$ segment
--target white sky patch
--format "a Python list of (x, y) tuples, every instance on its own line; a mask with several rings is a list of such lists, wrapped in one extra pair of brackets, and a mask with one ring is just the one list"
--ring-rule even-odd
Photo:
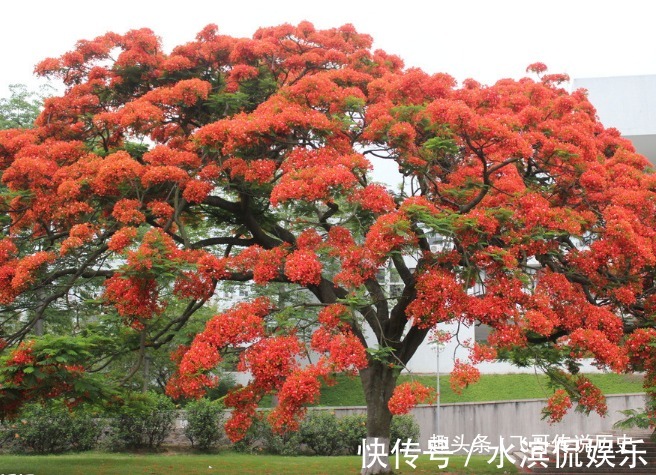
[(375, 47), (400, 56), (407, 66), (417, 66), (430, 73), (447, 72), (460, 81), (469, 77), (488, 84), (505, 77), (522, 77), (527, 65), (537, 61), (545, 62), (552, 72), (566, 72), (572, 77), (589, 77), (646, 74), (656, 74), (656, 43), (653, 39), (653, 17), (650, 3), (643, 0), (552, 0), (545, 2), (526, 0), (408, 0), (397, 2), (338, 0), (315, 2), (291, 0), (234, 2), (222, 0), (114, 0), (110, 2), (24, 0), (20, 2), (3, 2), (1, 9), (3, 21), (0, 30), (0, 97), (8, 96), (8, 84), (25, 83), (35, 89), (38, 84), (32, 75), (34, 65), (46, 57), (56, 57), (71, 49), (78, 39), (91, 39), (108, 31), (123, 33), (130, 29), (148, 27), (162, 38), (166, 49), (191, 40), (207, 23), (217, 23), (221, 32), (234, 36), (250, 37), (258, 27), (309, 20), (320, 28), (334, 27), (351, 22), (359, 31), (374, 36)]

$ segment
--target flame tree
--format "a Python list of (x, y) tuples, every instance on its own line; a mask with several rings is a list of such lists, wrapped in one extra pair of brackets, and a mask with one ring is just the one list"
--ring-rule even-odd
[[(94, 379), (111, 346), (83, 324), (73, 340), (41, 335), (50, 315), (65, 303), (88, 307), (87, 320), (112, 315), (146, 347), (158, 347), (184, 331), (198, 310), (208, 305), (221, 281), (293, 286), (313, 295), (311, 304), (293, 308), (261, 296), (216, 315), (174, 355), (179, 367), (167, 386), (174, 397), (195, 397), (217, 382), (212, 373), (228, 347), (245, 347), (238, 366), (253, 375), (249, 385), (234, 389), (225, 400), (234, 410), (226, 428), (233, 441), (243, 436), (262, 397), (275, 392), (279, 403), (269, 416), (276, 430), (294, 429), (307, 404), (318, 399), (321, 382), (336, 372), (359, 373), (368, 405), (367, 436), (388, 439), (391, 416), (431, 398), (427, 389), (415, 383), (396, 386), (398, 374), (433, 328), (445, 322), (484, 323), (493, 328), (487, 345), (471, 346), (471, 363), (495, 358), (499, 350), (536, 362), (553, 372), (586, 356), (617, 372), (647, 368), (654, 379), (654, 286), (651, 272), (656, 261), (654, 223), (656, 178), (648, 172), (648, 164), (616, 130), (603, 128), (583, 91), (568, 92), (559, 86), (567, 77), (549, 74), (539, 62), (529, 68), (536, 79), (502, 80), (489, 87), (468, 79), (459, 87), (451, 76), (404, 68), (399, 57), (371, 49), (372, 39), (348, 26), (322, 31), (305, 23), (259, 29), (251, 40), (224, 36), (211, 24), (192, 41), (165, 53), (153, 31), (142, 29), (78, 42), (73, 51), (38, 64), (37, 73), (64, 80), (65, 93), (47, 100), (34, 129), (0, 131), (2, 235), (0, 242), (0, 294), (3, 356), (0, 395), (4, 415), (10, 415), (26, 400), (64, 394), (73, 402), (102, 394), (104, 382)], [(547, 409), (555, 419), (575, 400), (587, 410), (604, 411), (603, 397), (585, 378), (557, 373), (567, 388), (555, 394)], [(393, 162), (401, 185), (394, 189), (371, 181), (373, 161)], [(464, 385), (478, 378), (475, 366), (458, 361), (451, 380)], [(390, 267), (402, 281), (403, 292), (391, 296), (378, 271)], [(321, 356), (310, 365), (297, 362), (308, 347)], [(438, 235), (445, 245), (431, 252), (430, 237)], [(94, 300), (78, 298), (83, 289), (98, 294)], [(369, 473), (385, 471), (377, 464)]]

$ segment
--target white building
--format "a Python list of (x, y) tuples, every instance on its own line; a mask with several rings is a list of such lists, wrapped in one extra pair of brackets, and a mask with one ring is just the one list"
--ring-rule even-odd
[(573, 79), (572, 89), (585, 88), (588, 92), (588, 96), (604, 126), (617, 128), (623, 136), (631, 140), (638, 152), (649, 158), (652, 163), (656, 163), (656, 75), (633, 76), (592, 78)]

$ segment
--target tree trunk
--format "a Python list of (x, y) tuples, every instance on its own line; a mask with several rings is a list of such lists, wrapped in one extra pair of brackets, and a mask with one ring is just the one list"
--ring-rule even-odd
[(150, 358), (149, 356), (145, 356), (143, 364), (142, 374), (143, 378), (142, 387), (142, 393), (146, 393), (147, 392), (149, 388), (150, 378)]
[(399, 373), (396, 367), (391, 368), (385, 363), (374, 361), (367, 368), (360, 371), (360, 375), (367, 404), (367, 436), (366, 447), (361, 447), (364, 451), (361, 475), (387, 474), (392, 472), (388, 457), (390, 445), (390, 430), (392, 415), (388, 407), (388, 402), (394, 390)]
[(35, 336), (40, 337), (44, 336), (45, 333), (44, 328), (44, 318), (43, 314), (46, 308), (46, 304), (44, 303), (46, 300), (46, 296), (45, 292), (43, 288), (39, 288), (36, 293), (36, 298), (39, 303), (36, 309), (36, 314), (39, 315), (33, 327)]
[(41, 316), (36, 322), (34, 326), (34, 332), (35, 336), (39, 337), (44, 336), (44, 328), (43, 319)]

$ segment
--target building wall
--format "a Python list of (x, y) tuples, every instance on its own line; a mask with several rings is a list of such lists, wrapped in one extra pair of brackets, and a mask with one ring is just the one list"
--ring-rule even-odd
[(623, 136), (632, 141), (637, 151), (656, 163), (656, 75), (592, 78), (582, 78), (574, 79), (572, 83), (572, 90), (583, 88), (587, 90), (589, 99), (597, 111), (598, 117), (605, 126), (617, 128)]

